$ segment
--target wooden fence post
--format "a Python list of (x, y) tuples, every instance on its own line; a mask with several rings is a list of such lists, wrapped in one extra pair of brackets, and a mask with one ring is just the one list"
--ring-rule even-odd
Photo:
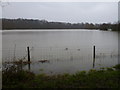
[(28, 55), (28, 62), (30, 62), (30, 55), (29, 46), (27, 47)]
[(95, 46), (93, 46), (93, 69), (95, 65)]
[(28, 55), (28, 70), (30, 70), (30, 53), (29, 46), (27, 47)]

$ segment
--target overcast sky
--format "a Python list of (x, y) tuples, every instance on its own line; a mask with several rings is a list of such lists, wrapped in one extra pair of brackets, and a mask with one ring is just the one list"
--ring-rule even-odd
[(116, 2), (25, 2), (10, 2), (8, 6), (3, 7), (2, 16), (4, 18), (24, 18), (41, 19), (39, 20), (44, 19), (50, 21), (54, 21), (67, 22), (76, 23), (85, 22), (96, 23), (113, 22), (111, 23), (118, 21), (118, 3)]

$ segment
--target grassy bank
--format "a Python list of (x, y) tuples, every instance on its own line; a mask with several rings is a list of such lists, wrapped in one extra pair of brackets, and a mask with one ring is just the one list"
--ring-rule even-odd
[(119, 80), (120, 78), (120, 65), (116, 65), (116, 66), (109, 68), (102, 68), (99, 70), (91, 70), (88, 72), (83, 71), (79, 72), (76, 73), (71, 75), (66, 73), (67, 74), (57, 75), (53, 75), (51, 76), (43, 74), (35, 75), (34, 73), (27, 71), (26, 71), (19, 69), (14, 66), (12, 66), (4, 70), (3, 71), (3, 77), (2, 75), (3, 83), (3, 88), (118, 88), (120, 84)]

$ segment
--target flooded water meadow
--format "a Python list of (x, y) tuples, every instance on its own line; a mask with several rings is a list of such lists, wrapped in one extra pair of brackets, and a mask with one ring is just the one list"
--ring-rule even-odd
[[(30, 70), (36, 74), (40, 73), (53, 74), (70, 73), (74, 73), (78, 71), (87, 70), (85, 71), (92, 69), (93, 67), (93, 46), (95, 46), (95, 69), (98, 69), (102, 67), (110, 67), (115, 65), (118, 64), (118, 32), (107, 31), (93, 30), (89, 30), (85, 29), (81, 30), (77, 29), (71, 29), (69, 30), (65, 29), (63, 30), (56, 29), (52, 30), (4, 30), (2, 33), (2, 58), (3, 62), (18, 60), (22, 59), (23, 61), (28, 59), (28, 55), (27, 48), (29, 45), (30, 53), (30, 61), (31, 59)], [(28, 69), (28, 65), (24, 65), (24, 69)]]

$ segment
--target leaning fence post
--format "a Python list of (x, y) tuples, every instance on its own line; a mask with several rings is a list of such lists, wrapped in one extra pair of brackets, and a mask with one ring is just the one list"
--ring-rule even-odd
[(93, 69), (95, 65), (95, 46), (93, 46)]
[(27, 47), (28, 55), (28, 62), (30, 62), (30, 55), (29, 46)]

